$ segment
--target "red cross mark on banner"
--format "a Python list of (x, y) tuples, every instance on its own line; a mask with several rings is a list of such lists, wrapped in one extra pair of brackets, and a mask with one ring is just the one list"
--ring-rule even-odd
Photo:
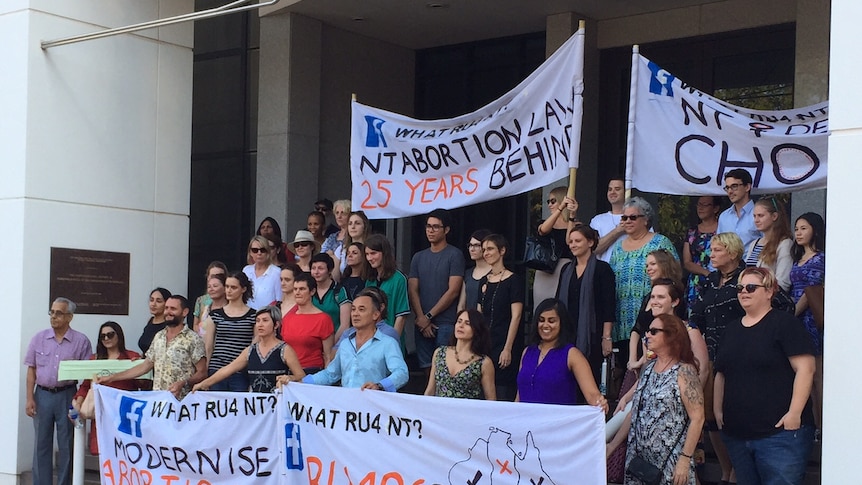
[(502, 474), (505, 472), (509, 474), (513, 473), (511, 469), (509, 467), (509, 460), (505, 460), (505, 462), (502, 462), (498, 459), (495, 460), (500, 467), (500, 474)]

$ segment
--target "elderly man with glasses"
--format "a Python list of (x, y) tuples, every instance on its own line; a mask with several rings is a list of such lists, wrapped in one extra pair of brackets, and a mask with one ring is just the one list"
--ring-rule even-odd
[(724, 188), (732, 205), (719, 215), (717, 233), (733, 232), (739, 236), (743, 243), (743, 247), (747, 247), (749, 243), (762, 235), (755, 227), (753, 215), (754, 203), (750, 196), (752, 185), (752, 177), (747, 170), (739, 168), (728, 171), (724, 178), (725, 184)]
[(26, 389), (26, 414), (33, 419), (35, 430), (35, 441), (32, 473), (34, 485), (51, 485), (53, 481), (53, 452), (54, 430), (56, 426), (58, 447), (57, 480), (58, 485), (69, 485), (71, 481), (71, 454), (73, 435), (73, 424), (68, 418), (68, 408), (77, 389), (77, 381), (58, 381), (59, 362), (66, 360), (87, 360), (92, 353), (91, 343), (83, 333), (71, 329), (70, 325), (77, 305), (67, 298), (57, 298), (52, 304), (49, 312), (51, 328), (42, 330), (32, 337), (23, 364), (27, 366)]

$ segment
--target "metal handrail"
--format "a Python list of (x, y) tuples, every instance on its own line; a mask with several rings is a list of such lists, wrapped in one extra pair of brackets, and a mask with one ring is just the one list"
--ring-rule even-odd
[(145, 22), (123, 27), (119, 27), (91, 33), (40, 42), (43, 50), (53, 47), (112, 36), (127, 33), (191, 21), (211, 18), (234, 13), (256, 9), (278, 3), (281, 0), (271, 0), (251, 5), (246, 5), (250, 0), (237, 0), (223, 6), (173, 17)]

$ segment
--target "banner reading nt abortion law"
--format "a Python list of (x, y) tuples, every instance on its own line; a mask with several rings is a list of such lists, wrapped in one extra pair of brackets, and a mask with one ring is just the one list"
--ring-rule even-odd
[(129, 392), (96, 385), (101, 485), (208, 485), (220, 483), (266, 485), (529, 485), (605, 484), (604, 417), (600, 409), (588, 406), (560, 406), (441, 398), (291, 383), (283, 395), (221, 392), (196, 392), (177, 402), (168, 392)]
[(370, 219), (392, 218), (424, 214), (436, 208), (456, 208), (518, 194), (549, 184), (566, 176), (570, 167), (576, 167), (581, 134), (583, 78), (583, 28), (574, 35), (525, 80), (505, 95), (475, 112), (451, 119), (427, 121), (419, 120), (352, 102), (351, 156), (352, 206), (355, 210), (363, 210)]
[(682, 81), (643, 56), (637, 55), (634, 60), (637, 73), (634, 112), (634, 143), (632, 149), (632, 185), (642, 191), (682, 195), (723, 195), (723, 175), (731, 169), (740, 168), (748, 170), (753, 176), (753, 192), (776, 193), (825, 188), (827, 171), (828, 103), (782, 111), (759, 111), (734, 106), (705, 94)]

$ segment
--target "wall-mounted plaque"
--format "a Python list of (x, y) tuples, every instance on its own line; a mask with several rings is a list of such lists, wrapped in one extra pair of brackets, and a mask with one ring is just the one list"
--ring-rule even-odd
[(130, 254), (126, 253), (60, 248), (51, 247), (50, 294), (51, 301), (58, 297), (66, 297), (77, 303), (77, 314), (96, 314), (129, 315)]

